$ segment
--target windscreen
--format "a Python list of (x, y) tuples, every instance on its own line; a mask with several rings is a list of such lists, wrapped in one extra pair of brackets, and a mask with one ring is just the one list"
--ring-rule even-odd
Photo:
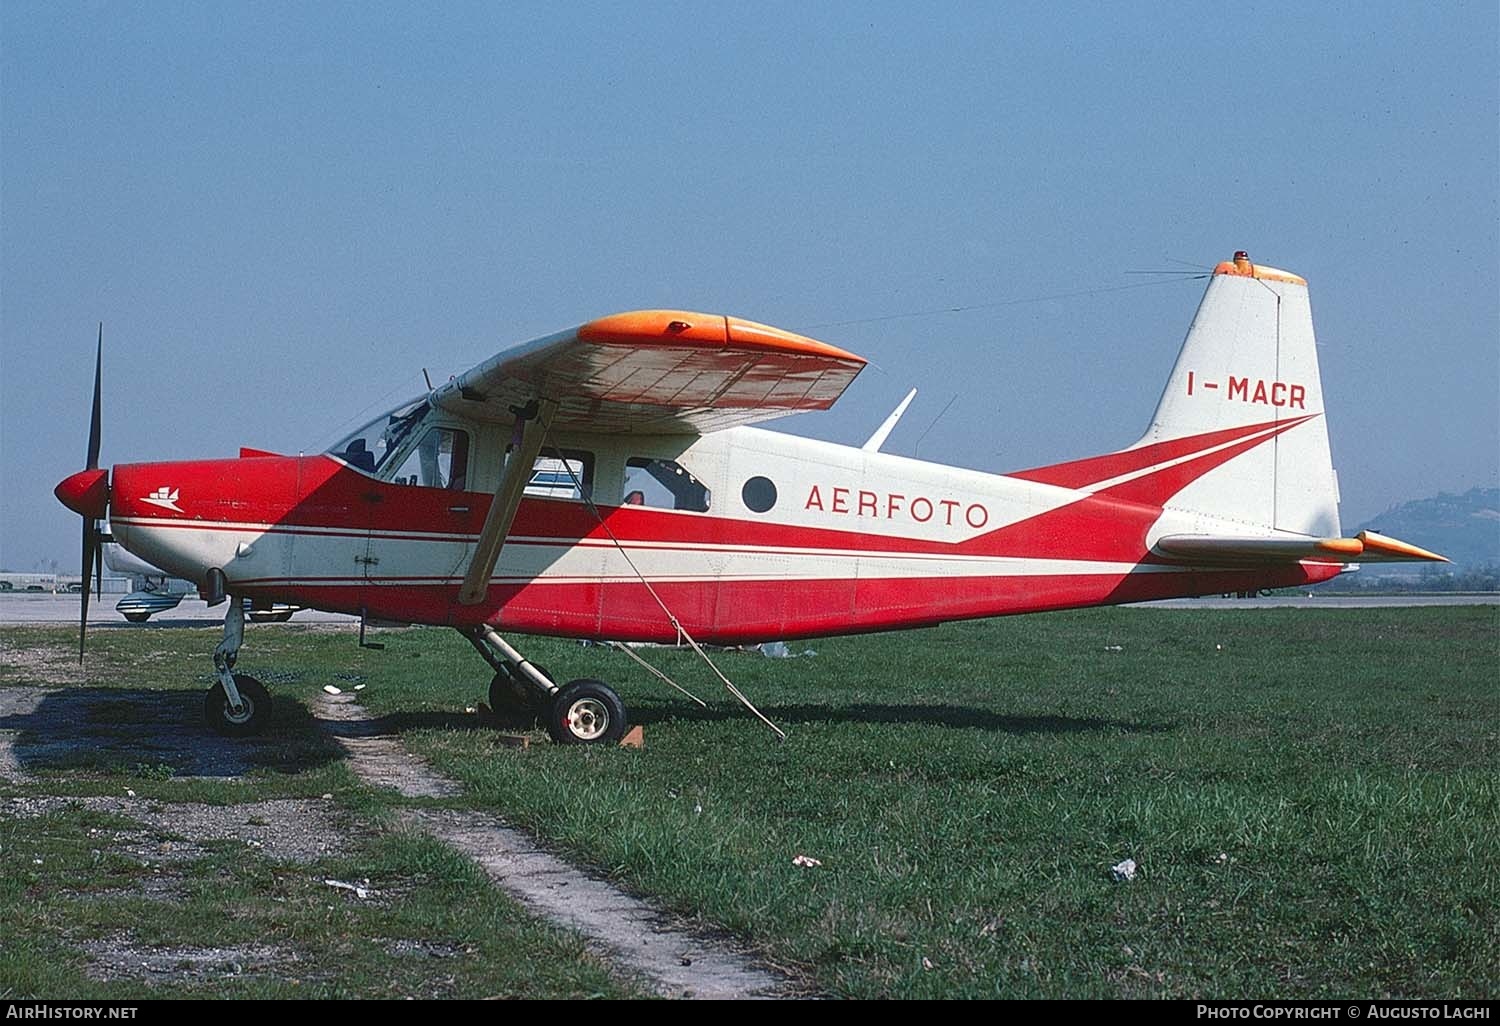
[(376, 418), (338, 442), (328, 452), (367, 474), (377, 474), (431, 409), (424, 397), (406, 403)]

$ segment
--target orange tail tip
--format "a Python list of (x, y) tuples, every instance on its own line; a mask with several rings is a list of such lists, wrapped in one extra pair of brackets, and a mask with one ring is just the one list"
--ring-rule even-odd
[(1249, 277), (1261, 280), (1274, 281), (1305, 286), (1307, 282), (1304, 278), (1296, 274), (1268, 266), (1253, 264), (1245, 251), (1237, 251), (1232, 261), (1222, 262), (1215, 267), (1214, 275), (1227, 275), (1241, 277)]

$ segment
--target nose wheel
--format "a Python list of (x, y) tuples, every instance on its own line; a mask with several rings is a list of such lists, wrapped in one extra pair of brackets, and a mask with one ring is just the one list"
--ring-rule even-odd
[(232, 597), (225, 618), (223, 639), (215, 649), (213, 659), (217, 680), (205, 696), (204, 715), (207, 726), (219, 734), (230, 737), (247, 737), (264, 732), (270, 726), (272, 705), (270, 695), (262, 683), (252, 676), (232, 672), (243, 641), (245, 614), (244, 607), (237, 597)]
[(246, 737), (262, 733), (270, 725), (272, 706), (271, 698), (266, 688), (255, 678), (245, 674), (233, 674), (233, 680), (239, 699), (238, 706), (232, 703), (222, 683), (216, 683), (205, 696), (204, 715), (207, 726), (222, 735), (232, 737)]

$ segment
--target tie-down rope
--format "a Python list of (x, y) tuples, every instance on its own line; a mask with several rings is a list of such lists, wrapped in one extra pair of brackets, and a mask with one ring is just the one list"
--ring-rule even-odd
[[(639, 569), (624, 546), (609, 527), (589, 493), (578, 478), (566, 457), (559, 448), (558, 455), (573, 484), (598, 523), (672, 625), (680, 640), (685, 640), (693, 650), (709, 667), (733, 696), (781, 740), (785, 740), (787, 735), (755, 707), (751, 702), (719, 668), (672, 612), (643, 573)], [(618, 647), (659, 677), (706, 708), (706, 704), (679, 686), (664, 672), (653, 666), (628, 648), (617, 644)], [(542, 452), (546, 450), (547, 435), (543, 435)]]

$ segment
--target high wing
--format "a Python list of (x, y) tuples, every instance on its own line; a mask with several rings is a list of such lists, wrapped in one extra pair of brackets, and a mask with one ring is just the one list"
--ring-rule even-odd
[(1239, 565), (1284, 563), (1306, 560), (1336, 563), (1428, 561), (1449, 562), (1445, 557), (1399, 540), (1370, 531), (1363, 531), (1353, 538), (1315, 538), (1291, 536), (1230, 536), (1174, 535), (1159, 538), (1154, 548), (1160, 555), (1184, 562)]
[(516, 423), (516, 437), (459, 592), (460, 603), (471, 605), (484, 601), (492, 572), (512, 524), (537, 453), (551, 430), (583, 429), (603, 433), (699, 434), (796, 412), (828, 409), (865, 365), (864, 359), (821, 342), (765, 325), (723, 316), (673, 310), (650, 310), (616, 314), (503, 351), (432, 392), (432, 403), (462, 417)]
[(613, 433), (704, 433), (793, 413), (828, 409), (865, 365), (865, 359), (822, 342), (773, 327), (726, 316), (674, 310), (645, 310), (612, 315), (505, 350), (434, 390), (434, 404), (463, 417), (509, 422), (528, 403), (551, 400), (557, 404), (553, 427)]

